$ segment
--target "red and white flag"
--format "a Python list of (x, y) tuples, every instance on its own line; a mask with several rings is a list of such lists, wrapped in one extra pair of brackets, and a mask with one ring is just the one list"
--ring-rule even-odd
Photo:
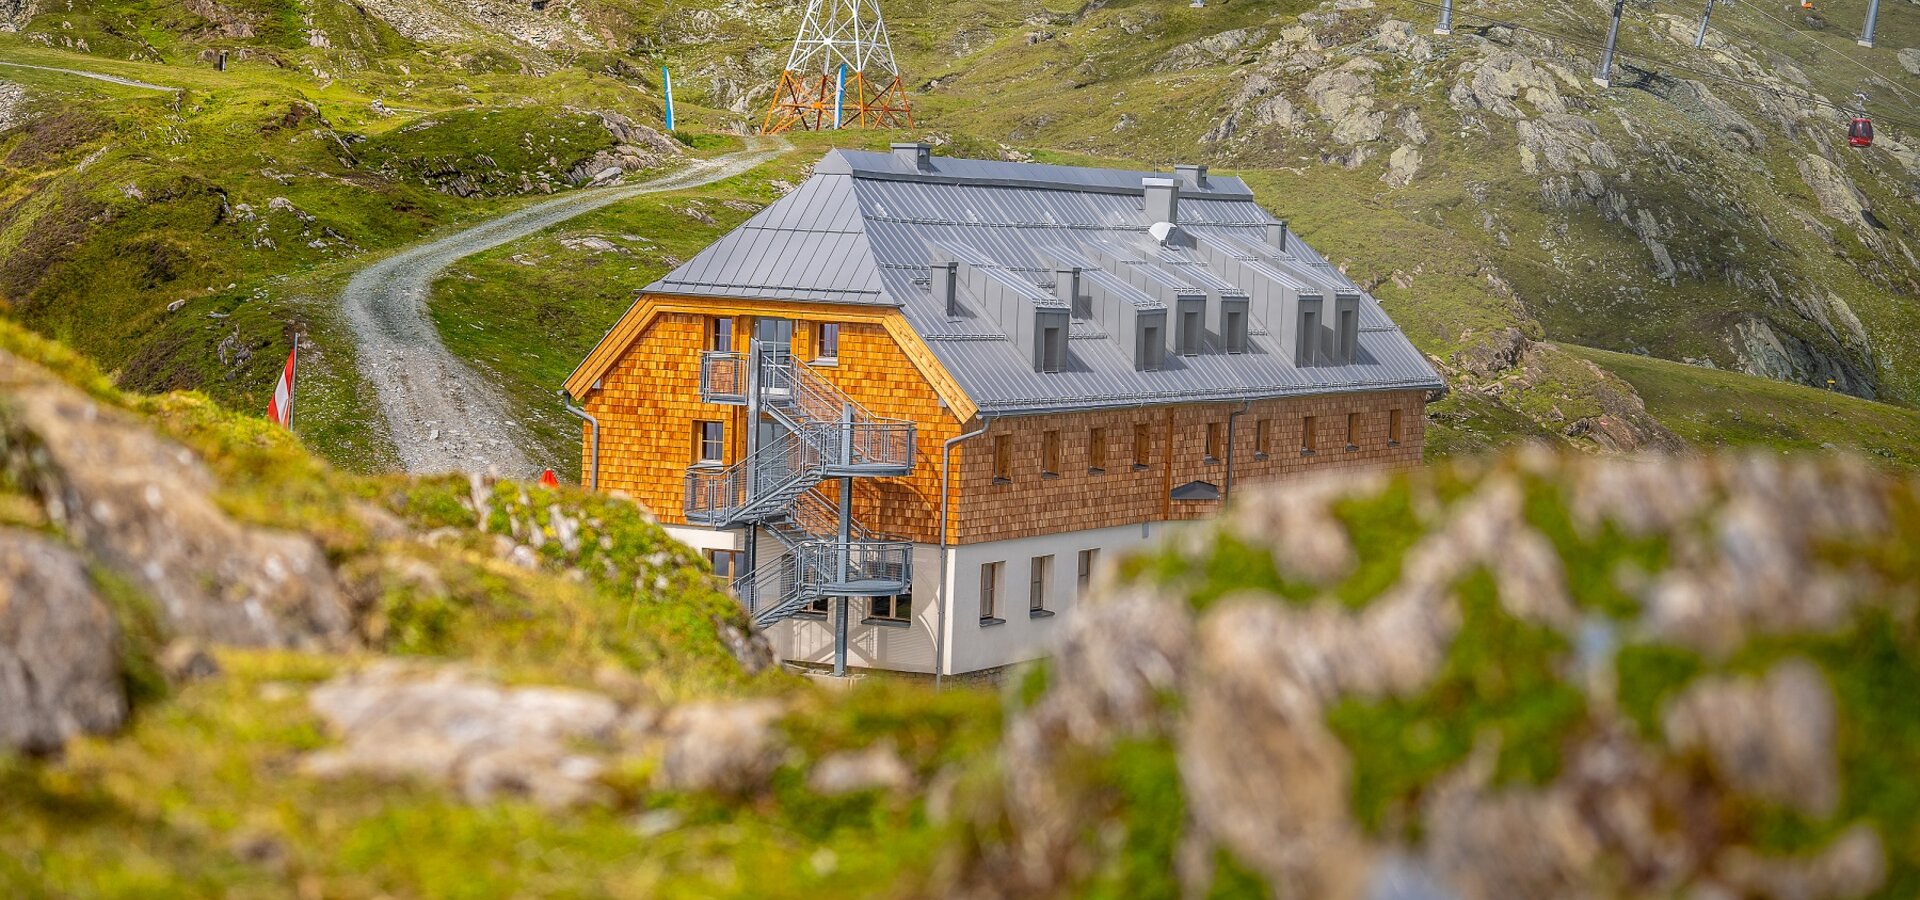
[(281, 376), (276, 386), (267, 414), (270, 420), (282, 426), (290, 429), (292, 424), (298, 343), (297, 337), (293, 348), (286, 362)]

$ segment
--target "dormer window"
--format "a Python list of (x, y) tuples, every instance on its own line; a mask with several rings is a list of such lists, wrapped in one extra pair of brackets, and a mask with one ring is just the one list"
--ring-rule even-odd
[(1245, 354), (1248, 349), (1248, 314), (1244, 308), (1229, 308), (1223, 312), (1223, 339), (1225, 352), (1231, 354)]
[(1050, 326), (1042, 328), (1041, 339), (1041, 352), (1040, 371), (1047, 373), (1056, 373), (1061, 371), (1066, 352), (1066, 328), (1062, 326)]
[(1136, 320), (1136, 344), (1134, 357), (1137, 369), (1141, 371), (1157, 371), (1163, 369), (1166, 346), (1164, 327), (1164, 312), (1157, 312), (1151, 315), (1141, 314)]
[(1183, 299), (1178, 302), (1179, 316), (1177, 338), (1179, 354), (1183, 356), (1197, 356), (1202, 352), (1205, 329), (1204, 298)]

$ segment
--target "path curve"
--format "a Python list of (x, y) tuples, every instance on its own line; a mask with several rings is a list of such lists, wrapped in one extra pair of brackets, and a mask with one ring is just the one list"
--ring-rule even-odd
[(340, 297), (355, 338), (360, 372), (376, 391), (382, 413), (405, 470), (410, 473), (491, 472), (510, 477), (531, 477), (537, 470), (524, 448), (529, 444), (494, 385), (446, 350), (425, 304), (432, 281), (453, 262), (534, 233), (584, 213), (639, 195), (688, 189), (735, 177), (790, 149), (785, 139), (752, 138), (740, 152), (694, 162), (670, 174), (638, 184), (581, 190), (492, 219), (470, 229), (407, 249), (355, 273)]
[(168, 92), (180, 92), (181, 88), (154, 84), (104, 73), (0, 60), (0, 66), (7, 66), (59, 73), (111, 83), (134, 88)]

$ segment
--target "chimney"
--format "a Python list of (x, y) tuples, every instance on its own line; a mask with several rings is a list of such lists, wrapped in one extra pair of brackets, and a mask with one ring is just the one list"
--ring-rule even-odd
[(1288, 222), (1284, 219), (1266, 226), (1267, 234), (1267, 242), (1282, 254), (1288, 250)]
[(1181, 164), (1174, 167), (1178, 180), (1191, 187), (1204, 190), (1208, 187), (1207, 172), (1207, 166), (1203, 165)]
[(897, 163), (915, 172), (927, 172), (932, 170), (929, 143), (892, 143), (891, 148), (892, 156)]
[(1164, 222), (1177, 225), (1178, 221), (1177, 211), (1179, 190), (1178, 182), (1171, 178), (1157, 177), (1143, 178), (1144, 210), (1149, 224)]
[(1084, 319), (1091, 317), (1090, 300), (1083, 300), (1084, 290), (1081, 283), (1082, 271), (1078, 266), (1056, 266), (1055, 271), (1055, 285), (1054, 292), (1057, 298), (1069, 306), (1074, 317)]
[(959, 315), (956, 294), (957, 272), (958, 263), (953, 262), (931, 264), (930, 268), (930, 290), (935, 300), (940, 303), (950, 317)]

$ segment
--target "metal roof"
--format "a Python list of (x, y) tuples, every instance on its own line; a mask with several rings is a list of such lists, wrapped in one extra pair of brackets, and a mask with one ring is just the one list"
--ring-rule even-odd
[(1373, 299), (1295, 235), (1284, 252), (1266, 241), (1267, 226), (1277, 221), (1256, 203), (1244, 182), (1228, 175), (1180, 179), (1178, 226), (1200, 240), (1210, 240), (1283, 284), (1360, 297), (1359, 344), (1351, 365), (1295, 367), (1278, 347), (1277, 323), (1254, 323), (1248, 354), (1168, 355), (1160, 371), (1136, 371), (1116, 337), (1089, 320), (1074, 320), (1062, 372), (1035, 372), (1032, 362), (991, 317), (963, 308), (957, 317), (932, 296), (928, 266), (945, 258), (987, 266), (991, 276), (1041, 305), (1053, 305), (1054, 261), (1079, 265), (1110, 293), (1146, 309), (1163, 302), (1097, 265), (1102, 255), (1145, 266), (1144, 275), (1180, 294), (1220, 291), (1243, 294), (1207, 266), (1199, 251), (1153, 241), (1143, 207), (1142, 180), (1162, 173), (932, 157), (922, 170), (909, 154), (837, 150), (827, 153), (807, 182), (654, 283), (645, 292), (697, 296), (896, 306), (982, 413), (997, 414), (1391, 389), (1439, 389), (1442, 380)]

